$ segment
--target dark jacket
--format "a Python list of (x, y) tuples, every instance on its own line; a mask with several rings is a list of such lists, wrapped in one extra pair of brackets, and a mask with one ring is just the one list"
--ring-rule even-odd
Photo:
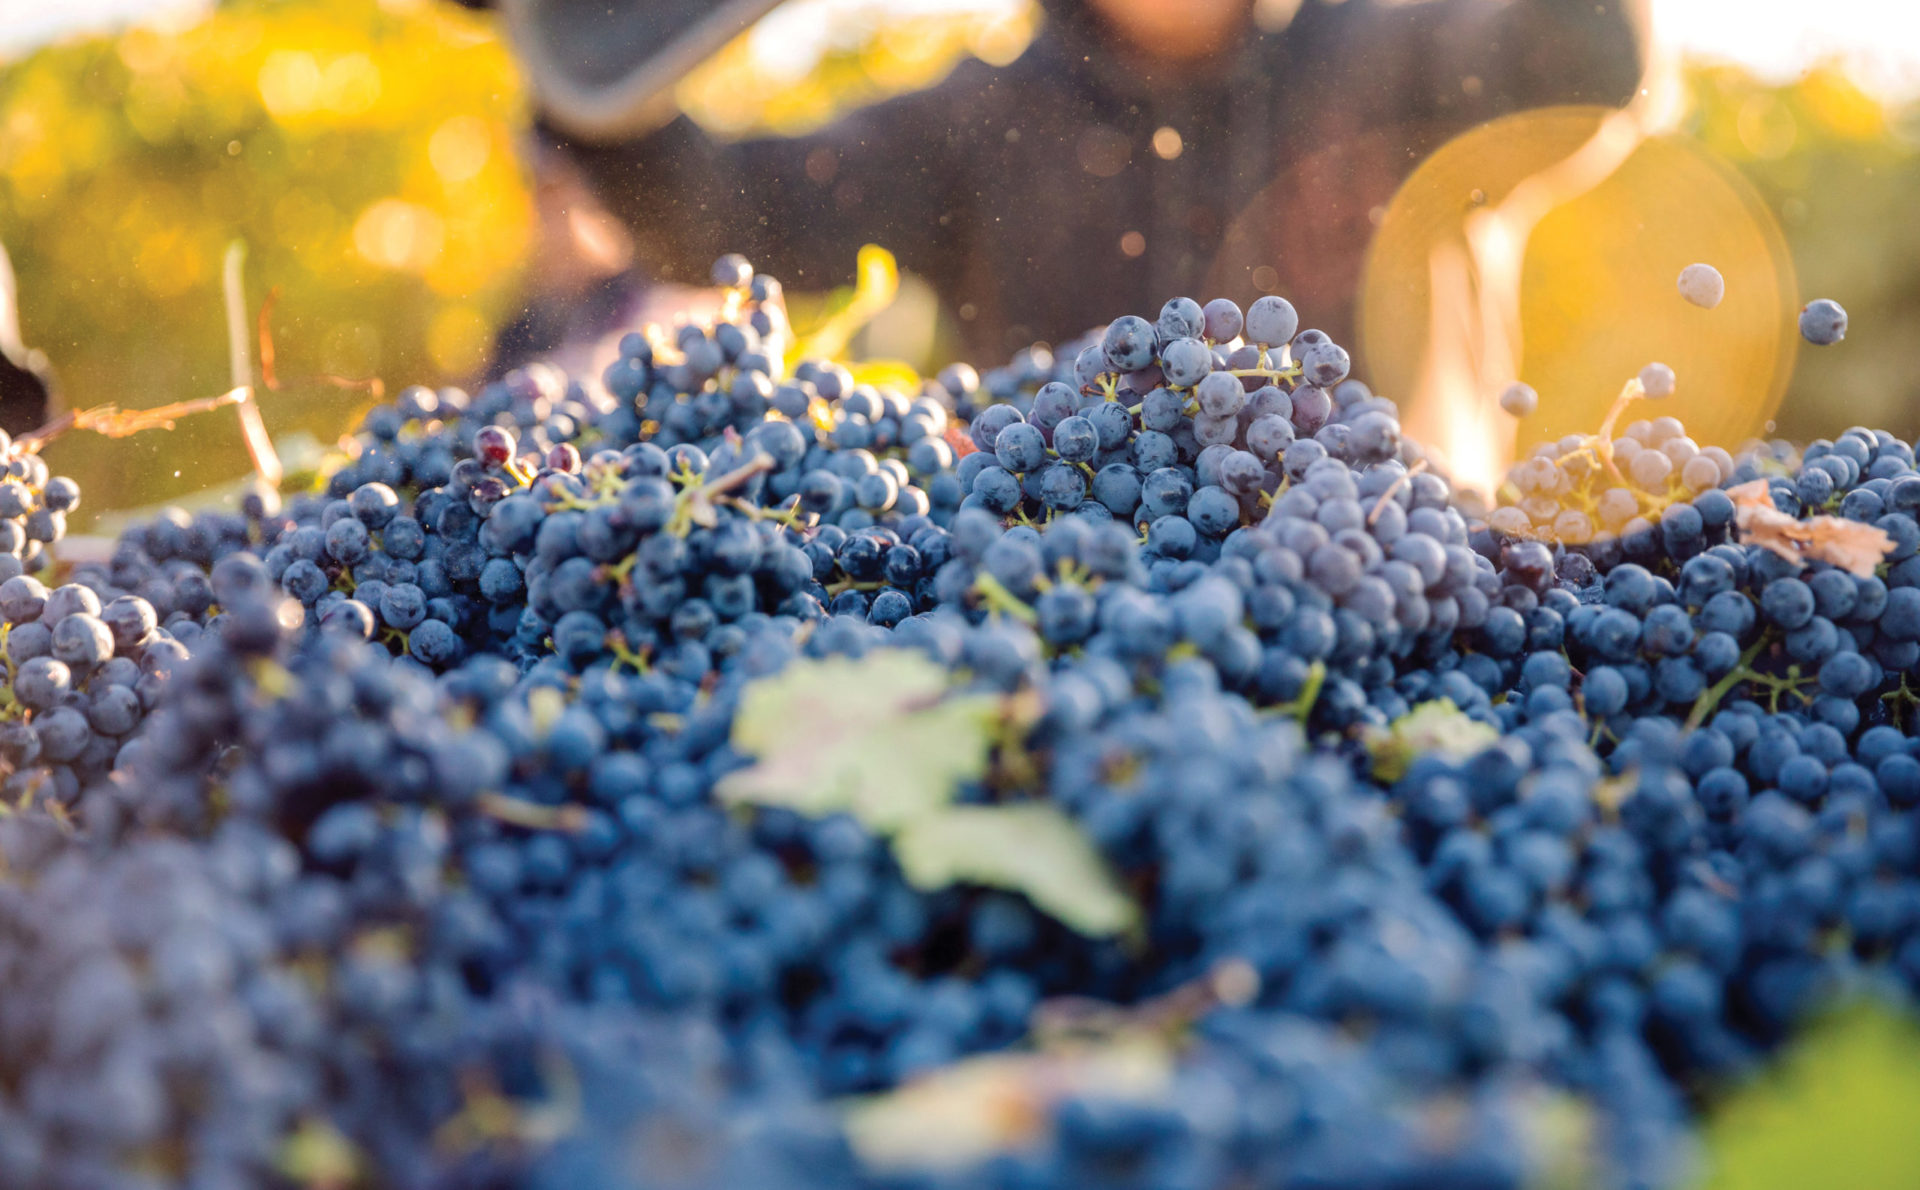
[[(606, 202), (634, 229), (640, 259), (662, 278), (701, 283), (717, 254), (738, 250), (797, 290), (847, 283), (859, 244), (876, 241), (934, 286), (959, 320), (974, 358), (989, 364), (1036, 340), (1063, 341), (1122, 312), (1153, 313), (1174, 294), (1249, 300), (1265, 289), (1291, 298), (1309, 323), (1344, 334), (1371, 221), (1419, 160), (1455, 134), (1508, 111), (1562, 103), (1624, 104), (1640, 83), (1645, 45), (1639, 0), (1306, 0), (1283, 31), (1248, 33), (1215, 61), (1149, 75), (1124, 65), (1090, 11), (1069, 0), (1053, 0), (1042, 34), (1020, 59), (1000, 69), (970, 60), (938, 86), (856, 112), (816, 135), (718, 144), (684, 117), (641, 141), (608, 147), (567, 144)], [(1152, 146), (1157, 129), (1179, 133), (1180, 153), (1165, 159)]]

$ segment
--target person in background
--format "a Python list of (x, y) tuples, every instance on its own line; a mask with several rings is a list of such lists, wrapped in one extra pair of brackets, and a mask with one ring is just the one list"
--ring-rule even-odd
[(54, 377), (44, 352), (26, 347), (20, 332), (15, 274), (4, 245), (0, 245), (0, 430), (11, 438), (38, 428), (50, 420)]
[[(814, 135), (719, 143), (683, 114), (652, 127), (646, 114), (584, 122), (547, 105), (539, 131), (628, 230), (634, 261), (653, 279), (699, 284), (719, 253), (737, 251), (796, 290), (847, 283), (859, 245), (878, 242), (943, 296), (976, 362), (993, 363), (1038, 340), (1064, 341), (1125, 311), (1153, 311), (1175, 294), (1249, 301), (1263, 291), (1283, 293), (1336, 339), (1348, 333), (1361, 262), (1374, 221), (1401, 181), (1430, 152), (1461, 131), (1515, 110), (1558, 104), (1624, 105), (1639, 88), (1647, 56), (1646, 0), (1042, 0), (1043, 30), (1023, 55), (1002, 68), (968, 60), (937, 86), (854, 112)], [(629, 43), (595, 36), (593, 54), (524, 54), (537, 96), (565, 93), (573, 63), (606, 77)], [(558, 21), (587, 45), (571, 0), (506, 0), (520, 30)], [(647, 69), (649, 42), (631, 38), (633, 69)], [(1223, 250), (1228, 244), (1259, 244), (1262, 260)]]

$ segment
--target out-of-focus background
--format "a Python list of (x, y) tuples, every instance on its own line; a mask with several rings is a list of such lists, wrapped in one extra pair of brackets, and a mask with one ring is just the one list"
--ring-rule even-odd
[[(267, 302), (280, 391), (264, 395), (264, 415), (277, 440), (333, 438), (367, 397), (360, 381), (470, 383), (485, 373), (499, 333), (521, 314), (530, 282), (552, 283), (542, 237), (557, 234), (522, 155), (529, 105), (495, 18), (439, 0), (0, 0), (0, 234), (17, 272), (23, 335), (57, 367), (66, 405), (143, 407), (221, 392), (229, 382), (219, 262), (234, 237), (247, 241), (249, 302)], [(1685, 100), (1679, 129), (1751, 182), (1787, 237), (1802, 297), (1835, 296), (1849, 308), (1854, 328), (1843, 351), (1803, 351), (1776, 421), (1781, 436), (1808, 439), (1859, 422), (1920, 431), (1920, 371), (1912, 367), (1911, 331), (1920, 325), (1920, 226), (1909, 213), (1920, 184), (1920, 9), (1879, 0), (1655, 0), (1656, 34), (1681, 57)], [(965, 55), (1010, 62), (1029, 44), (1040, 18), (1028, 0), (789, 0), (679, 86), (682, 109), (723, 137), (807, 131), (851, 107), (938, 81)], [(207, 415), (165, 434), (109, 443), (86, 436), (54, 445), (51, 462), (83, 483), (91, 512), (172, 500), (242, 474), (248, 463), (234, 419)], [(935, 294), (909, 281), (897, 306), (867, 331), (863, 349), (931, 371), (957, 350)], [(592, 248), (593, 227), (562, 228)]]

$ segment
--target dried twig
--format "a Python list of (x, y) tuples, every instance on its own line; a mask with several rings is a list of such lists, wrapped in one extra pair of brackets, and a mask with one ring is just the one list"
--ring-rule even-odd
[(13, 440), (13, 452), (35, 454), (48, 443), (75, 429), (86, 430), (108, 437), (119, 438), (154, 429), (172, 430), (179, 418), (251, 401), (251, 389), (241, 387), (216, 396), (173, 403), (148, 409), (124, 410), (110, 404), (66, 413), (38, 428)]
[[(227, 250), (223, 272), (223, 284), (229, 339), (232, 384), (235, 389), (251, 388), (252, 378), (242, 267), (245, 256), (245, 243), (236, 239)], [(236, 404), (244, 439), (256, 471), (267, 485), (277, 488), (285, 473), (267, 432), (257, 404), (248, 399)]]
[[(268, 293), (258, 314), (257, 325), (262, 383), (265, 390), (279, 392), (283, 386), (277, 372), (277, 352), (272, 335), (270, 318), (280, 292), (276, 285)], [(377, 376), (361, 379), (354, 379), (323, 372), (312, 379), (335, 388), (367, 392), (377, 400), (385, 395), (384, 382)]]
[(317, 381), (336, 388), (368, 392), (376, 400), (384, 396), (385, 387), (381, 377), (375, 376), (357, 380), (328, 373), (324, 373), (313, 377)]
[(263, 301), (257, 317), (257, 334), (259, 349), (262, 384), (266, 390), (278, 392), (281, 387), (275, 370), (276, 353), (271, 331), (270, 317), (279, 293), (279, 286), (270, 288)]
[(189, 400), (141, 410), (121, 410), (111, 404), (73, 413), (76, 428), (85, 429), (110, 437), (118, 438), (153, 429), (172, 430), (178, 418), (234, 405), (243, 405), (251, 402), (252, 390), (243, 386), (213, 397)]

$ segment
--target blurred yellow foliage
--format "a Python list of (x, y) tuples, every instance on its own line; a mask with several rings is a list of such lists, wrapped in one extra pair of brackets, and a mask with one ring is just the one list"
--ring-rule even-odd
[[(263, 411), (274, 434), (306, 429), (331, 440), (361, 398), (306, 378), (383, 375), (392, 384), (462, 378), (485, 362), (493, 328), (508, 314), (533, 232), (533, 208), (514, 145), (525, 118), (519, 76), (491, 21), (449, 4), (409, 0), (233, 0), (184, 30), (139, 29), (55, 45), (0, 69), (0, 232), (19, 273), (25, 337), (53, 357), (69, 405), (151, 406), (228, 388), (218, 259), (234, 237), (250, 244), (248, 284), (255, 305), (277, 287), (274, 327), (284, 393), (264, 395)], [(139, 452), (93, 443), (55, 446), (53, 464), (80, 479), (92, 508), (153, 502), (230, 478), (247, 467), (237, 427), (224, 418), (199, 418)]]
[(1915, 135), (1916, 104), (1890, 105), (1859, 87), (1838, 64), (1828, 64), (1786, 84), (1764, 81), (1735, 66), (1696, 66), (1687, 73), (1691, 99), (1685, 130), (1731, 161), (1757, 188), (1786, 233), (1800, 283), (1799, 304), (1820, 296), (1836, 299), (1849, 311), (1853, 331), (1841, 346), (1800, 351), (1795, 374), (1777, 418), (1779, 435), (1801, 441), (1834, 436), (1849, 425), (1862, 424), (1910, 435), (1920, 431), (1920, 374), (1913, 368), (1910, 330), (1920, 318), (1920, 232), (1910, 215), (1911, 197), (1920, 182), (1920, 138)]

